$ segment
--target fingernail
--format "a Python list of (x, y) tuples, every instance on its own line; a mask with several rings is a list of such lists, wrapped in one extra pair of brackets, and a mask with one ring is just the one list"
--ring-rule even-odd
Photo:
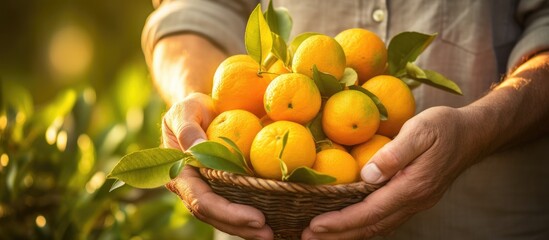
[(316, 228), (312, 229), (313, 232), (318, 233), (323, 233), (327, 232), (327, 229), (323, 227), (314, 227)]
[(190, 147), (195, 146), (195, 145), (205, 141), (205, 139), (199, 138), (197, 139), (192, 143)]
[(382, 175), (381, 172), (375, 163), (368, 163), (361, 171), (361, 176), (364, 181), (368, 183), (375, 184), (379, 183), (382, 179)]
[(259, 222), (255, 221), (251, 221), (253, 222), (249, 222), (248, 225), (249, 227), (256, 228), (261, 228), (262, 226)]

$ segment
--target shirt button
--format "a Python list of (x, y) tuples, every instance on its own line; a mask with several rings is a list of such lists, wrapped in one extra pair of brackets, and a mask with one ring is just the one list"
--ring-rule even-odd
[(377, 10), (373, 11), (372, 16), (373, 20), (378, 23), (383, 21), (385, 18), (385, 11), (381, 9), (375, 9)]

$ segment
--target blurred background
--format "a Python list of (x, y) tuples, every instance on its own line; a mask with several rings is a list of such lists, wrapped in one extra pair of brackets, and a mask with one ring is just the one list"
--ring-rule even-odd
[(25, 1), (7, 0), (0, 5), (0, 107), (0, 239), (212, 239), (212, 229), (190, 216), (177, 197), (164, 188), (140, 190), (125, 186), (109, 193), (113, 181), (105, 177), (124, 154), (141, 149), (156, 147), (160, 145), (160, 119), (166, 107), (152, 85), (140, 46), (141, 31), (147, 16), (153, 11), (151, 1), (119, 0), (115, 1), (53, 0), (48, 1), (30, 0)]

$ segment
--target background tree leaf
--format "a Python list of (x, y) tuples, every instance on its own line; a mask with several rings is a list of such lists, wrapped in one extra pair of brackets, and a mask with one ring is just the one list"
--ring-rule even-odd
[(320, 72), (317, 68), (316, 65), (313, 65), (313, 79), (320, 92), (321, 96), (326, 99), (330, 97), (334, 94), (338, 92), (343, 90), (343, 86), (340, 83), (334, 76), (324, 73)]
[(434, 71), (422, 69), (413, 63), (409, 62), (406, 65), (406, 77), (410, 78), (414, 80), (434, 87), (458, 95), (462, 95), (462, 91), (457, 84), (439, 73)]
[(286, 180), (292, 182), (296, 182), (310, 184), (314, 185), (323, 184), (328, 184), (333, 182), (337, 179), (333, 177), (325, 174), (322, 174), (310, 168), (306, 167), (300, 167), (298, 168), (297, 168), (289, 174)]
[(436, 37), (436, 34), (430, 35), (425, 34), (417, 32), (402, 32), (395, 36), (391, 39), (388, 48), (388, 62), (389, 74), (393, 75), (398, 77), (402, 72), (403, 74), (407, 62), (414, 62), (417, 58), (430, 44)]
[(259, 3), (250, 15), (246, 26), (245, 37), (245, 46), (248, 53), (261, 67), (268, 54), (271, 50), (273, 42), (271, 31), (262, 13), (260, 4)]
[(123, 157), (116, 165), (108, 176), (108, 178), (115, 178), (120, 180), (131, 186), (139, 188), (154, 188), (162, 186), (170, 181), (170, 169), (174, 163), (190, 155), (179, 150), (166, 148), (154, 148), (137, 151), (129, 154)]
[(231, 152), (228, 148), (221, 144), (213, 141), (205, 141), (195, 145), (188, 150), (194, 157), (197, 160), (206, 167), (213, 169), (220, 170), (243, 175), (249, 175), (245, 167), (242, 162), (238, 159), (236, 155)]
[(389, 117), (386, 109), (377, 96), (364, 88), (360, 86), (349, 86), (349, 89), (359, 91), (365, 94), (371, 98), (376, 105), (377, 108), (380, 114), (380, 120), (383, 121), (387, 120), (388, 118)]

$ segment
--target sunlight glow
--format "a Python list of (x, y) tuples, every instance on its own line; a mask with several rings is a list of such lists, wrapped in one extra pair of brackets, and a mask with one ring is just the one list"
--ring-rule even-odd
[(62, 132), (61, 130), (57, 136), (57, 147), (59, 151), (64, 152), (66, 148), (68, 139), (68, 135), (66, 131), (63, 130)]
[(41, 228), (43, 228), (46, 224), (47, 223), (46, 218), (42, 215), (38, 215), (35, 220), (36, 225)]
[(3, 153), (0, 157), (0, 163), (2, 167), (6, 167), (8, 165), (9, 161), (9, 156), (5, 153)]
[(7, 126), (7, 116), (5, 115), (1, 115), (0, 118), (0, 130), (4, 130)]
[(106, 177), (105, 173), (100, 171), (95, 173), (90, 180), (85, 186), (87, 193), (91, 194), (97, 190), (104, 182)]
[(72, 77), (84, 73), (89, 67), (93, 57), (93, 46), (91, 38), (88, 32), (87, 32), (82, 28), (73, 24), (68, 25), (60, 28), (52, 35), (49, 45), (49, 60), (50, 66), (54, 73), (63, 77)]
[(143, 110), (140, 108), (136, 107), (132, 107), (127, 111), (126, 116), (126, 124), (129, 132), (136, 132), (140, 130), (143, 124), (144, 116)]

